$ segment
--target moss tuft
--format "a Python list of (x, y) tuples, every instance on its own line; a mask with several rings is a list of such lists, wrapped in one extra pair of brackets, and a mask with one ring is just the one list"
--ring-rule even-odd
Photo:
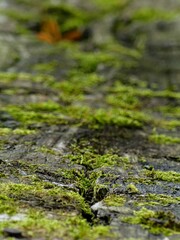
[(157, 211), (153, 211), (143, 207), (139, 211), (135, 211), (134, 214), (134, 216), (124, 218), (123, 221), (128, 223), (135, 224), (140, 224), (143, 228), (148, 229), (151, 233), (158, 234), (170, 235), (179, 233), (180, 225), (180, 224), (173, 214), (171, 212)]
[(118, 207), (123, 206), (125, 204), (126, 200), (127, 199), (123, 196), (120, 196), (116, 195), (112, 194), (114, 195), (108, 195), (105, 199), (104, 197), (103, 201), (105, 204), (106, 205), (112, 207), (110, 206)]

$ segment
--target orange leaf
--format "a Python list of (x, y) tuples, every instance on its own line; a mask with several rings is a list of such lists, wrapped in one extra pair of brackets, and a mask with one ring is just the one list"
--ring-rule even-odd
[(50, 43), (55, 43), (61, 40), (62, 38), (61, 33), (59, 29), (59, 26), (56, 20), (50, 19), (46, 21), (45, 20), (43, 24), (42, 25), (41, 30), (37, 35), (40, 40)]
[(63, 36), (63, 40), (64, 39), (72, 41), (80, 40), (82, 37), (82, 32), (81, 32), (78, 30), (74, 30), (72, 31), (71, 31), (67, 33), (66, 32)]

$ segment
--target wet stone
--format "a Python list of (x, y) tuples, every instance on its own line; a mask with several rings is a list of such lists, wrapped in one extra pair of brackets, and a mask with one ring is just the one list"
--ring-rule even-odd
[[(179, 139), (179, 99), (180, 23), (179, 17), (171, 19), (155, 19), (157, 10), (161, 16), (163, 10), (171, 9), (174, 11), (180, 7), (178, 0), (150, 1), (140, 0), (130, 1), (126, 8), (119, 9), (120, 1), (97, 1), (93, 0), (86, 2), (81, 0), (49, 1), (42, 2), (21, 0), (1, 0), (0, 9), (3, 13), (0, 19), (0, 145), (0, 210), (5, 222), (2, 222), (0, 237), (23, 238), (23, 233), (32, 239), (72, 240), (76, 239), (89, 240), (107, 239), (112, 240), (122, 239), (155, 240), (179, 240), (179, 217), (180, 213), (179, 202), (180, 193), (179, 176), (179, 154), (180, 150)], [(41, 22), (49, 11), (53, 11), (53, 19), (63, 18), (58, 22), (59, 30), (64, 34), (67, 28), (76, 25), (77, 29), (90, 29), (91, 36), (80, 41), (60, 41), (52, 44), (40, 40), (37, 36), (41, 28)], [(18, 214), (25, 214), (26, 218), (17, 219)], [(132, 18), (141, 17), (141, 22)], [(140, 13), (132, 14), (140, 9)], [(148, 22), (144, 18), (150, 18)], [(49, 34), (47, 29), (45, 36)], [(152, 10), (155, 5), (156, 11)]]

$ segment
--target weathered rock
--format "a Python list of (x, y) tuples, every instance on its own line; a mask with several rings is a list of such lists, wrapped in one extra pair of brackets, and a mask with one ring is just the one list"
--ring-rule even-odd
[[(6, 220), (6, 235), (14, 237), (22, 237), (22, 232), (14, 230), (14, 220), (18, 229), (23, 229), (23, 233), (33, 239), (106, 239), (179, 240), (179, 198), (180, 194), (179, 155), (180, 150), (179, 129), (179, 64), (180, 59), (179, 42), (180, 38), (179, 17), (171, 19), (154, 19), (158, 13), (164, 17), (167, 6), (175, 12), (179, 5), (179, 1), (133, 1), (122, 14), (118, 13), (115, 0), (106, 4), (102, 1), (85, 2), (81, 0), (73, 1), (46, 1), (41, 3), (24, 1), (13, 2), (9, 0), (0, 2), (0, 8), (3, 12), (0, 22), (1, 35), (0, 40), (0, 94), (0, 193), (0, 210), (4, 216), (13, 215)], [(85, 21), (83, 27), (90, 28), (92, 36), (79, 42), (60, 42), (53, 44), (42, 42), (37, 38), (38, 29), (32, 29), (33, 24), (40, 26), (45, 14), (58, 19), (65, 12), (61, 26), (73, 26), (75, 19), (78, 27), (80, 22)], [(136, 20), (134, 14), (141, 6), (141, 21)], [(27, 219), (12, 219), (17, 214), (25, 214)], [(148, 23), (143, 20), (143, 16), (148, 19)], [(155, 5), (156, 11), (151, 10)]]

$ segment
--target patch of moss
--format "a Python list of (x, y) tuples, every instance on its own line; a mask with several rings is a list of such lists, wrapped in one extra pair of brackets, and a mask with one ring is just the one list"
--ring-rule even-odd
[(149, 117), (141, 112), (115, 108), (108, 108), (106, 109), (100, 109), (96, 110), (92, 116), (92, 120), (94, 123), (94, 127), (96, 127), (96, 124), (101, 125), (99, 126), (108, 125), (124, 126), (129, 127), (141, 127), (145, 124), (144, 123), (149, 121)]
[(173, 107), (175, 106), (162, 106), (157, 109), (163, 113), (168, 116), (177, 117), (177, 118), (180, 117), (180, 107), (179, 106)]
[(126, 188), (128, 193), (133, 194), (140, 192), (139, 191), (137, 187), (132, 183), (131, 183), (129, 184), (128, 184)]
[(171, 120), (167, 121), (164, 121), (162, 125), (162, 127), (168, 129), (173, 130), (179, 127), (180, 127), (180, 121), (178, 120)]
[(140, 195), (134, 203), (135, 206), (154, 206), (158, 205), (163, 206), (169, 206), (171, 204), (178, 204), (180, 200), (180, 197), (173, 197), (169, 195), (159, 194), (146, 194), (148, 195), (141, 196)]
[(18, 21), (22, 23), (27, 22), (30, 20), (34, 19), (35, 17), (37, 18), (38, 16), (35, 16), (35, 12), (31, 13), (33, 12), (26, 11), (22, 12), (24, 11), (20, 11), (14, 8), (15, 9), (11, 9), (5, 8), (7, 9), (1, 9), (0, 12), (2, 15), (5, 15), (9, 17), (14, 20)]
[(12, 130), (8, 128), (0, 128), (0, 136), (4, 136), (9, 134), (9, 132), (10, 134)]
[(6, 106), (6, 111), (17, 121), (21, 123), (21, 126), (25, 128), (33, 124), (47, 123), (52, 125), (53, 124), (66, 124), (71, 122), (81, 125), (87, 125), (93, 128), (101, 128), (107, 125), (123, 126), (132, 127), (142, 127), (144, 123), (148, 121), (148, 117), (144, 114), (140, 112), (136, 111), (136, 112), (128, 110), (116, 109), (112, 108), (108, 109), (101, 108), (96, 110), (86, 106), (81, 106), (76, 105), (68, 106), (62, 106), (54, 102), (50, 101), (48, 102), (44, 102), (32, 104), (21, 106), (11, 106), (13, 105)]
[(53, 216), (52, 213), (45, 213), (39, 210), (29, 209), (29, 210), (25, 219), (17, 222), (12, 220), (6, 221), (0, 223), (0, 231), (2, 232), (3, 228), (8, 227), (13, 228), (17, 228), (21, 230), (25, 236), (35, 238), (43, 238), (48, 239), (63, 238), (64, 240), (83, 239), (81, 240), (95, 239), (103, 237), (104, 238), (112, 236), (110, 232), (110, 228), (106, 226), (101, 225), (92, 227), (87, 222), (87, 221), (80, 216), (73, 216), (73, 214), (66, 214), (62, 212), (57, 212), (56, 216)]
[(9, 83), (18, 80), (23, 81), (27, 81), (43, 83), (50, 83), (55, 81), (54, 77), (47, 74), (32, 74), (24, 72), (13, 72), (15, 73), (7, 72), (0, 72), (0, 82), (3, 83)]
[(42, 73), (40, 72), (46, 73), (44, 72), (49, 73), (50, 73), (54, 71), (58, 66), (58, 62), (56, 61), (51, 61), (53, 62), (44, 63), (40, 63), (35, 65), (33, 68), (34, 71), (38, 72)]
[(119, 95), (121, 94), (115, 96), (114, 94), (108, 94), (106, 98), (106, 102), (110, 105), (115, 107), (119, 107), (125, 109), (136, 109), (140, 107), (140, 103), (137, 97), (134, 96), (134, 93), (133, 95), (129, 94), (123, 94)]
[(5, 136), (11, 134), (24, 135), (35, 134), (36, 132), (35, 130), (31, 130), (23, 128), (17, 128), (13, 130), (9, 128), (0, 128), (0, 136)]
[[(25, 107), (21, 106), (8, 106), (6, 107), (6, 111), (17, 121), (21, 123), (21, 126), (26, 127), (30, 126), (28, 125), (43, 123), (55, 124), (62, 123), (66, 123), (66, 121), (63, 115), (60, 113), (54, 111), (54, 113), (50, 112), (50, 109), (52, 109), (51, 103), (47, 104), (42, 103), (38, 104), (39, 103), (30, 105)], [(39, 111), (36, 110), (39, 109)], [(47, 110), (48, 107), (48, 112)], [(44, 110), (45, 108), (45, 112)]]
[(105, 199), (104, 197), (103, 201), (105, 204), (106, 205), (112, 207), (112, 206), (117, 207), (123, 206), (125, 204), (126, 200), (127, 199), (123, 196), (117, 195), (112, 194), (114, 195), (108, 195)]
[(160, 20), (170, 20), (176, 17), (177, 16), (177, 12), (175, 11), (164, 11), (159, 9), (153, 8), (147, 7), (149, 8), (141, 8), (137, 10), (133, 13), (132, 18), (134, 21), (149, 22)]
[(0, 214), (7, 213), (5, 214), (11, 215), (17, 212), (18, 210), (18, 206), (15, 202), (14, 200), (9, 197), (7, 197), (7, 195), (3, 193), (1, 193), (0, 196)]
[(166, 171), (154, 170), (154, 169), (150, 171), (146, 170), (143, 171), (146, 176), (152, 178), (154, 181), (155, 179), (159, 180), (171, 182), (180, 182), (180, 173), (178, 173), (174, 171)]
[(43, 153), (52, 154), (53, 155), (57, 155), (58, 153), (53, 149), (48, 148), (45, 146), (41, 146), (41, 147), (37, 149), (39, 151)]
[(134, 216), (130, 217), (126, 217), (122, 220), (125, 222), (133, 224), (140, 224), (143, 228), (148, 229), (151, 233), (155, 234), (159, 234), (170, 235), (179, 233), (180, 223), (171, 212), (155, 211), (153, 211), (143, 207), (139, 211), (135, 211), (134, 214)]
[(49, 209), (65, 209), (71, 211), (73, 210), (86, 213), (88, 215), (92, 215), (89, 207), (84, 201), (84, 200), (79, 194), (72, 191), (68, 191), (63, 189), (63, 188), (54, 187), (54, 185), (49, 183), (39, 183), (39, 182), (34, 185), (21, 184), (7, 183), (1, 183), (0, 186), (0, 190), (8, 197), (14, 200), (25, 201), (30, 203), (32, 201), (34, 202), (36, 206), (43, 207)]
[(68, 159), (77, 164), (85, 165), (88, 170), (92, 170), (98, 168), (109, 166), (112, 166), (118, 164), (121, 160), (121, 158), (114, 154), (114, 155), (109, 153), (102, 155), (98, 154), (92, 147), (86, 148), (80, 148), (76, 145), (73, 145), (72, 148), (72, 154), (67, 155)]
[(178, 204), (180, 200), (180, 197), (173, 197), (169, 195), (159, 194), (148, 194), (147, 196), (147, 200), (152, 201), (154, 201), (164, 206), (164, 205), (173, 204)]
[(95, 14), (90, 15), (88, 11), (84, 11), (83, 9), (79, 8), (74, 5), (70, 4), (63, 2), (65, 3), (63, 3), (56, 5), (50, 4), (48, 3), (44, 5), (43, 13), (42, 17), (42, 19), (45, 14), (46, 18), (52, 18), (52, 17), (57, 20), (60, 26), (61, 32), (64, 32), (72, 30), (83, 27), (92, 19), (92, 15), (94, 15)]
[(106, 13), (111, 12), (120, 11), (130, 2), (127, 0), (121, 0), (123, 1), (114, 0), (110, 1), (106, 0), (102, 1), (104, 0), (93, 0), (92, 2), (95, 4), (98, 9), (99, 12)]
[(175, 144), (180, 143), (180, 138), (176, 137), (172, 137), (164, 134), (160, 134), (154, 133), (153, 134), (149, 136), (150, 141), (152, 141), (156, 143), (157, 144)]
[[(24, 219), (18, 220), (10, 219), (0, 222), (0, 235), (5, 227), (16, 228), (20, 229), (23, 233), (24, 236), (31, 237), (44, 237), (47, 239), (58, 237), (62, 237), (67, 240), (72, 239), (96, 239), (100, 237), (108, 237), (112, 236), (109, 226), (96, 225), (92, 227), (86, 220), (82, 218), (81, 213), (92, 216), (89, 206), (85, 203), (83, 198), (77, 193), (68, 190), (68, 191), (58, 187), (58, 188), (49, 183), (42, 183), (38, 182), (35, 184), (29, 185), (25, 184), (3, 183), (0, 184), (0, 190), (4, 193), (0, 195), (0, 213), (11, 215), (13, 216), (20, 211), (25, 213)], [(30, 207), (33, 202), (34, 208)], [(54, 208), (56, 212), (52, 212)]]
[(150, 98), (154, 97), (161, 98), (179, 99), (180, 97), (180, 93), (178, 92), (173, 91), (169, 90), (158, 90), (154, 91), (150, 89), (146, 88), (140, 88), (134, 87), (130, 85), (126, 85), (121, 83), (120, 81), (116, 81), (113, 86), (109, 89), (110, 92), (118, 96), (119, 94), (119, 97), (124, 93), (128, 94), (131, 98), (134, 97), (138, 97), (141, 101), (141, 97), (145, 97)]
[(89, 52), (85, 52), (77, 48), (71, 54), (76, 63), (76, 68), (81, 71), (79, 72), (88, 73), (97, 72), (99, 66), (103, 66), (104, 68), (108, 68), (112, 67), (118, 70), (119, 69), (131, 69), (135, 66), (137, 65), (137, 60), (140, 56), (140, 53), (137, 51), (130, 50), (115, 43), (110, 43), (109, 46), (103, 46), (103, 45), (97, 50), (99, 51)]
[(84, 93), (91, 92), (98, 84), (102, 83), (103, 79), (103, 78), (99, 76), (95, 73), (91, 73), (87, 74), (88, 73), (83, 73), (80, 71), (71, 71), (68, 76), (68, 80), (61, 81), (60, 83), (55, 83), (50, 86), (55, 89), (59, 92), (60, 99), (68, 103), (70, 103), (74, 101), (81, 100), (84, 98)]

